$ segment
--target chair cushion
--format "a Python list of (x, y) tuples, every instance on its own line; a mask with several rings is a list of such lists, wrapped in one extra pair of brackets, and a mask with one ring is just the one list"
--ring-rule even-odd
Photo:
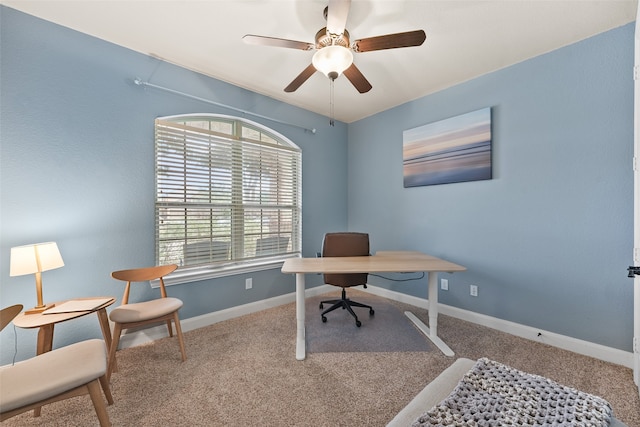
[(109, 317), (113, 322), (122, 323), (128, 323), (148, 320), (156, 318), (175, 312), (183, 306), (183, 302), (179, 299), (170, 297), (137, 303), (121, 305), (111, 311)]
[(100, 377), (106, 373), (107, 359), (104, 341), (99, 339), (91, 339), (60, 348), (14, 364), (0, 367), (0, 412), (5, 412), (47, 399), (85, 384)]

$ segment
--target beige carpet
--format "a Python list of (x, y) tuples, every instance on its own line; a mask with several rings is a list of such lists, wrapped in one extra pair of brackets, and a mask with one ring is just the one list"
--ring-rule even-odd
[[(113, 426), (383, 426), (429, 382), (454, 361), (437, 351), (398, 352), (309, 353), (304, 361), (295, 360), (295, 303), (226, 321), (185, 334), (188, 360), (181, 364), (177, 340), (168, 338), (149, 345), (118, 351), (118, 371), (111, 379), (115, 404), (107, 407)], [(439, 334), (460, 357), (477, 358), (485, 356), (527, 372), (546, 376), (556, 381), (603, 397), (612, 404), (616, 416), (630, 427), (640, 427), (640, 400), (629, 369), (561, 350), (442, 315), (439, 319)], [(4, 422), (2, 426), (98, 426), (89, 397), (84, 396), (45, 406), (38, 420), (24, 413)], [(427, 324), (427, 311), (391, 301), (401, 310), (410, 309)]]

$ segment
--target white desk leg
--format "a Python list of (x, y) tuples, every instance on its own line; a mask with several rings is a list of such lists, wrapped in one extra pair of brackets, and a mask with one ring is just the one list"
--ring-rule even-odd
[(306, 356), (305, 329), (305, 273), (296, 273), (296, 308), (297, 328), (296, 351), (296, 360), (304, 360)]
[(446, 356), (453, 357), (454, 353), (446, 343), (440, 339), (437, 335), (438, 300), (438, 293), (437, 280), (438, 276), (436, 272), (430, 272), (428, 275), (428, 305), (429, 327), (428, 327), (412, 313), (407, 311), (405, 314)]
[(430, 272), (428, 275), (428, 309), (429, 325), (431, 336), (437, 337), (437, 329), (438, 307), (438, 291), (437, 282), (438, 274), (434, 272)]

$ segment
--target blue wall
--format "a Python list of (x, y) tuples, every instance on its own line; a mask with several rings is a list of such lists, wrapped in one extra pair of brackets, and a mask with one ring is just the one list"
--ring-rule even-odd
[[(448, 275), (450, 290), (439, 294), (444, 303), (631, 352), (632, 322), (632, 284), (624, 269), (632, 263), (633, 197), (631, 161), (633, 149), (633, 25), (629, 25), (347, 125), (339, 122), (333, 129), (323, 117), (0, 6), (0, 307), (22, 302), (28, 308), (36, 303), (33, 276), (9, 277), (9, 253), (12, 246), (51, 240), (58, 242), (66, 266), (43, 274), (45, 302), (92, 294), (121, 296), (122, 286), (109, 277), (112, 270), (154, 264), (154, 198), (153, 119), (159, 116), (204, 112), (235, 114), (229, 110), (132, 84), (135, 77), (214, 101), (318, 130), (315, 135), (298, 128), (249, 117), (285, 135), (303, 149), (303, 255), (315, 256), (324, 232), (343, 229), (370, 231), (373, 249), (419, 249), (467, 266), (468, 272)], [(404, 189), (402, 185), (402, 131), (488, 106), (493, 108), (494, 180)], [(182, 319), (294, 291), (294, 278), (274, 270), (252, 274), (254, 288), (244, 290), (244, 275), (169, 287), (169, 293), (185, 300)], [(54, 347), (100, 334), (96, 319), (92, 317), (57, 326)], [(426, 297), (426, 280), (396, 284), (372, 276), (372, 284)], [(18, 329), (18, 360), (33, 355), (35, 332)], [(13, 359), (13, 333), (10, 327), (0, 335), (0, 364)], [(150, 298), (156, 291), (142, 286), (133, 297)], [(479, 298), (468, 296), (468, 284), (479, 285)], [(309, 276), (308, 283), (319, 284), (318, 276)]]
[[(440, 256), (468, 267), (467, 272), (441, 276), (449, 279), (449, 292), (440, 291), (441, 303), (632, 352), (633, 320), (633, 282), (626, 277), (626, 267), (632, 263), (633, 197), (633, 23), (586, 40), (411, 102), (349, 125), (349, 229), (370, 230), (373, 249), (414, 249)], [(402, 131), (486, 107), (492, 107), (493, 180), (403, 189), (402, 162)], [(426, 297), (426, 281), (398, 284), (373, 278), (370, 283), (419, 296)], [(479, 297), (469, 296), (469, 284), (479, 285)]]
[[(46, 241), (57, 241), (66, 266), (43, 274), (44, 300), (50, 302), (81, 296), (122, 296), (123, 285), (110, 277), (111, 271), (154, 264), (154, 119), (159, 116), (206, 112), (239, 115), (233, 111), (154, 89), (137, 86), (131, 82), (136, 77), (186, 93), (316, 130), (316, 134), (294, 127), (246, 116), (279, 132), (297, 144), (303, 151), (303, 254), (313, 256), (319, 249), (324, 231), (343, 230), (347, 228), (347, 126), (341, 122), (330, 128), (329, 119), (155, 59), (1, 6), (0, 11), (1, 104), (0, 109), (0, 307), (21, 303), (27, 308), (35, 305), (34, 276), (9, 277), (10, 247)], [(243, 275), (168, 287), (168, 294), (184, 299), (183, 319), (295, 291), (294, 276), (284, 276), (277, 269), (249, 274), (253, 279), (253, 289), (245, 291)], [(95, 315), (56, 326), (54, 347), (101, 334)], [(35, 331), (18, 329), (18, 359), (33, 356), (35, 349)], [(14, 334), (10, 327), (1, 334), (0, 364), (12, 360)], [(132, 296), (135, 301), (153, 297), (159, 292), (142, 284)], [(309, 284), (319, 284), (319, 277), (309, 277)]]

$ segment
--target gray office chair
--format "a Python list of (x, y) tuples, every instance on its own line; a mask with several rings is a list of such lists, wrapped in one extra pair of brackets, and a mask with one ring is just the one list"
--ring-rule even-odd
[[(342, 288), (342, 297), (338, 300), (334, 300), (322, 301), (319, 306), (322, 310), (325, 304), (332, 304), (329, 308), (323, 311), (321, 315), (323, 323), (327, 321), (326, 314), (338, 308), (346, 309), (355, 318), (356, 326), (360, 327), (361, 323), (351, 307), (357, 307), (368, 308), (370, 316), (374, 314), (374, 310), (371, 306), (350, 300), (346, 296), (346, 288), (349, 287), (362, 285), (366, 288), (368, 273), (351, 273), (347, 274), (324, 274), (324, 283)], [(348, 232), (339, 232), (335, 233), (326, 233), (323, 240), (322, 255), (324, 257), (365, 256), (369, 256), (369, 235), (366, 233)]]

